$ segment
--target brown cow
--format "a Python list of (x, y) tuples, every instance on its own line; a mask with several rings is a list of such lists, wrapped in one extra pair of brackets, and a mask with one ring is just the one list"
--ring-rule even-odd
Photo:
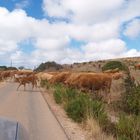
[(16, 80), (19, 84), (18, 88), (17, 86), (17, 91), (21, 85), (24, 85), (24, 91), (27, 83), (28, 84), (31, 83), (32, 85), (32, 89), (36, 86), (37, 88), (37, 77), (33, 74), (27, 77), (22, 77), (16, 78)]
[(67, 78), (66, 80), (65, 78), (64, 84), (68, 85), (66, 86), (76, 87), (75, 81), (76, 81), (81, 74), (84, 74), (79, 72), (77, 73), (71, 73)]
[(2, 80), (8, 80), (6, 79), (10, 77), (10, 71), (3, 71), (1, 74)]
[(112, 78), (110, 75), (98, 73), (94, 74), (96, 73), (91, 74), (85, 73), (83, 74), (82, 74), (78, 76), (77, 77), (74, 82), (74, 83), (76, 86), (76, 87), (89, 90), (105, 90), (106, 92), (110, 92), (110, 89)]
[(119, 69), (117, 68), (113, 69), (110, 69), (103, 72), (105, 73), (114, 73), (119, 72)]
[(125, 75), (121, 72), (117, 72), (112, 74), (112, 78), (115, 80), (122, 79), (124, 76)]
[(135, 67), (135, 70), (139, 70), (140, 68), (140, 64), (137, 64), (133, 67)]
[(68, 77), (72, 74), (69, 72), (61, 72), (58, 74), (53, 76), (49, 81), (51, 84), (60, 83), (64, 83), (66, 81), (67, 77)]
[(104, 91), (106, 96), (109, 96), (109, 99), (108, 104), (110, 101), (110, 91), (112, 80), (112, 75), (104, 73), (75, 73), (71, 74), (65, 82), (65, 84), (66, 84), (75, 88), (76, 88), (86, 91), (102, 91), (100, 90)]

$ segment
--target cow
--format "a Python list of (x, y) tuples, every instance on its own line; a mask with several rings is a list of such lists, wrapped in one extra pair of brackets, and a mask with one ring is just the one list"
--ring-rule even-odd
[(100, 90), (104, 90), (104, 91), (109, 93), (110, 92), (110, 88), (112, 80), (112, 77), (110, 75), (97, 73), (90, 74), (88, 73), (85, 73), (81, 74), (74, 79), (73, 84), (76, 87), (80, 89), (91, 90), (91, 91)]
[(37, 88), (37, 77), (33, 74), (27, 77), (22, 77), (16, 78), (16, 80), (19, 84), (18, 88), (17, 86), (17, 91), (22, 84), (24, 87), (24, 91), (27, 83), (28, 84), (31, 83), (32, 85), (32, 89), (36, 86)]
[(104, 91), (104, 96), (105, 94), (108, 99), (108, 103), (110, 103), (111, 99), (110, 88), (111, 88), (112, 80), (114, 79), (116, 80), (120, 78), (120, 76), (123, 76), (119, 73), (118, 73), (114, 75), (115, 74), (101, 73), (72, 73), (67, 79), (64, 83), (69, 86), (74, 87), (72, 88), (77, 88), (83, 91), (97, 92)]
[(140, 64), (137, 64), (133, 67), (135, 67), (135, 70), (140, 70)]
[(123, 72), (117, 72), (112, 74), (112, 78), (115, 80), (118, 80), (124, 78), (124, 76)]
[(10, 71), (2, 71), (1, 74), (2, 80), (7, 80), (10, 76)]
[(103, 72), (105, 73), (114, 73), (119, 72), (119, 69), (117, 68), (113, 69), (110, 69)]
[(49, 81), (51, 84), (59, 83), (63, 83), (64, 85), (64, 83), (68, 76), (69, 77), (71, 74), (71, 72), (61, 72), (58, 74), (53, 76)]
[(53, 76), (54, 75), (50, 74), (44, 72), (40, 72), (36, 74), (36, 75), (40, 81), (43, 80), (50, 80)]

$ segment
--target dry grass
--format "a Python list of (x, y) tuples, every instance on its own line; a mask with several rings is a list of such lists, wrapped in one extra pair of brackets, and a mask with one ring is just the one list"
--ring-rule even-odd
[(105, 134), (101, 129), (98, 123), (97, 122), (97, 121), (90, 117), (88, 117), (86, 121), (83, 125), (86, 129), (88, 132), (87, 136), (87, 140), (115, 140), (115, 138), (114, 137), (110, 135), (110, 136)]

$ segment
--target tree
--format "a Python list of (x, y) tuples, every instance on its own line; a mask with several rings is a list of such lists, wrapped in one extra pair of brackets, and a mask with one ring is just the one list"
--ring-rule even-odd
[(24, 66), (20, 66), (19, 68), (18, 66), (18, 69), (23, 70), (24, 68)]

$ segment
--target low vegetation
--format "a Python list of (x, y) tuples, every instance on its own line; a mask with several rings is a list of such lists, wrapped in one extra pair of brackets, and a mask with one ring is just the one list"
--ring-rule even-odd
[(116, 125), (116, 129), (117, 139), (120, 140), (139, 140), (140, 138), (140, 116), (133, 115), (128, 117), (129, 116), (123, 115), (121, 115), (119, 121)]
[(111, 61), (107, 62), (102, 68), (102, 71), (111, 70), (109, 69), (114, 69), (118, 68), (120, 70), (124, 71), (128, 71), (128, 69), (126, 65), (119, 61)]
[(49, 89), (50, 85), (48, 81), (46, 80), (41, 80), (40, 85), (40, 86), (45, 88), (48, 89)]
[(135, 85), (133, 80), (131, 78), (129, 74), (128, 76), (125, 80), (125, 85), (126, 91), (123, 95), (122, 100), (122, 107), (124, 111), (130, 114), (139, 115), (140, 115), (140, 85)]
[(140, 138), (140, 84), (136, 85), (131, 77), (130, 73), (128, 71), (128, 75), (124, 82), (125, 82), (125, 89), (126, 89), (122, 96), (121, 101), (119, 107), (121, 111), (121, 114), (119, 118), (119, 122), (116, 125), (116, 135), (118, 140), (139, 140)]
[(83, 121), (87, 116), (91, 115), (95, 117), (96, 118), (101, 118), (102, 115), (103, 117), (104, 111), (104, 107), (102, 103), (100, 101), (92, 100), (91, 99), (87, 94), (79, 92), (78, 90), (66, 87), (65, 87), (62, 85), (57, 85), (56, 87), (55, 85), (54, 96), (56, 103), (63, 104), (64, 107), (67, 113), (74, 121), (79, 122)]
[[(53, 85), (54, 90), (53, 95), (56, 102), (58, 104), (62, 105), (67, 113), (68, 116), (74, 120), (74, 121), (79, 123), (84, 122), (90, 117), (90, 118), (94, 118), (98, 123), (100, 127), (101, 127), (103, 131), (107, 132), (108, 134), (112, 133), (112, 129), (115, 129), (114, 124), (111, 123), (108, 118), (106, 113), (105, 112), (105, 107), (103, 102), (98, 100), (91, 99), (91, 98), (88, 94), (84, 93), (72, 88), (65, 87), (61, 84), (55, 84), (57, 85)], [(48, 84), (48, 82), (44, 81), (42, 81), (42, 86), (47, 87), (46, 84)]]

